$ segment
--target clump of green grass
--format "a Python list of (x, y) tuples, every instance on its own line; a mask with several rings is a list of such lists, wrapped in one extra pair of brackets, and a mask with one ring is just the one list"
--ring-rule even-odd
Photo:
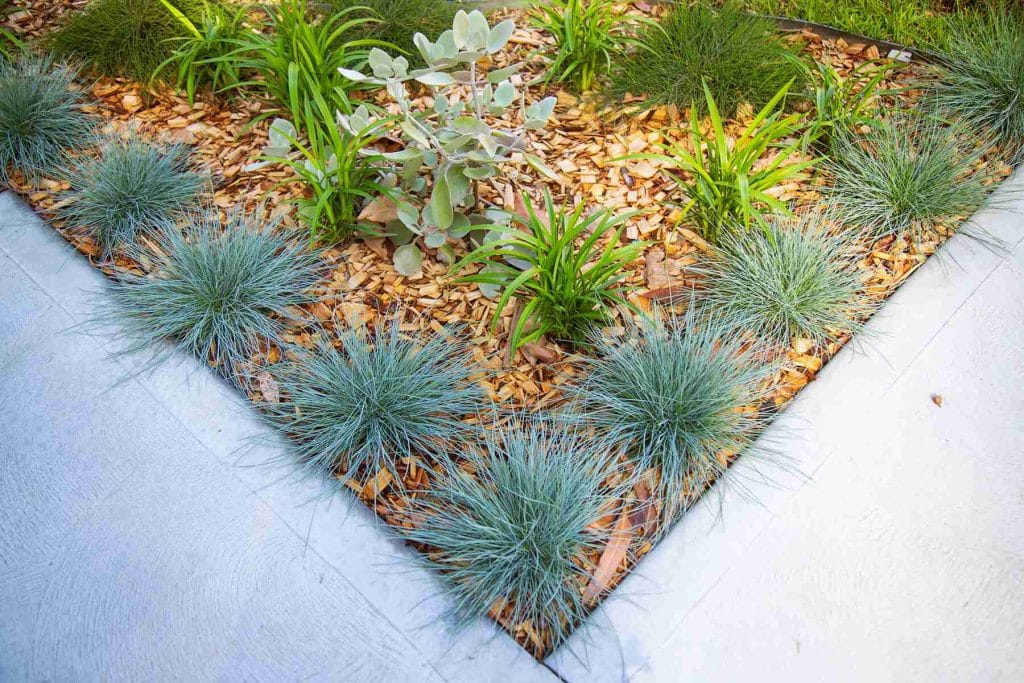
[(862, 136), (851, 133), (842, 134), (833, 139), (832, 154), (823, 165), (832, 175), (832, 185), (823, 188), (837, 217), (847, 225), (865, 229), (876, 237), (907, 234), (916, 235), (921, 227), (968, 216), (981, 206), (987, 194), (985, 174), (976, 168), (985, 148), (972, 142), (961, 127), (945, 126), (933, 120), (900, 116)]
[[(487, 241), (452, 267), (454, 272), (469, 265), (484, 265), (479, 272), (459, 279), (496, 288), (500, 295), (491, 325), (496, 326), (507, 303), (515, 297), (524, 306), (509, 340), (513, 349), (546, 335), (576, 345), (586, 342), (594, 328), (609, 319), (609, 308), (617, 304), (629, 306), (619, 285), (626, 275), (624, 268), (639, 256), (643, 243), (621, 244), (620, 239), (630, 214), (613, 214), (605, 209), (584, 214), (585, 206), (582, 202), (569, 212), (555, 206), (549, 192), (545, 191), (544, 211), (538, 213), (529, 197), (523, 194), (527, 215), (511, 214), (511, 224), (492, 241)], [(598, 244), (606, 238), (605, 246)]]
[(397, 47), (414, 67), (424, 66), (422, 58), (413, 41), (413, 36), (418, 32), (430, 37), (436, 36), (451, 28), (456, 12), (466, 4), (449, 0), (327, 0), (327, 6), (335, 10), (347, 10), (351, 8), (364, 8), (376, 21), (353, 27), (349, 37), (374, 39)]
[(93, 236), (108, 255), (134, 243), (140, 234), (157, 231), (173, 222), (185, 210), (193, 206), (205, 182), (204, 177), (191, 167), (188, 148), (178, 145), (163, 147), (131, 137), (111, 140), (103, 147), (100, 155), (83, 160), (68, 173), (70, 188), (65, 194), (57, 215), (72, 227)]
[(664, 527), (676, 520), (693, 498), (721, 476), (727, 468), (727, 456), (737, 455), (748, 446), (763, 424), (757, 407), (767, 395), (766, 379), (769, 368), (756, 362), (751, 351), (745, 350), (732, 320), (692, 306), (686, 315), (663, 320), (661, 314), (634, 326), (622, 344), (606, 338), (598, 342), (597, 355), (582, 361), (583, 381), (571, 390), (576, 414), (585, 416), (587, 423), (597, 429), (601, 444), (622, 450), (634, 459), (639, 473), (655, 467), (658, 472), (657, 493)]
[(276, 228), (276, 222), (262, 222), (255, 214), (231, 213), (223, 227), (217, 211), (209, 210), (191, 215), (181, 231), (169, 226), (153, 241), (160, 246), (141, 252), (140, 260), (153, 264), (150, 276), (122, 275), (111, 287), (110, 306), (97, 320), (121, 326), (128, 341), (122, 353), (130, 354), (153, 348), (157, 349), (146, 367), (152, 367), (182, 350), (208, 362), (229, 380), (242, 385), (252, 360), (263, 357), (269, 346), (281, 344), (281, 334), (289, 321), (302, 320), (294, 307), (317, 300), (310, 292), (325, 270), (319, 253), (305, 249)]
[(293, 437), (294, 451), (302, 469), (311, 475), (331, 477), (345, 473), (336, 483), (340, 485), (357, 476), (374, 476), (383, 469), (393, 475), (394, 482), (401, 482), (397, 466), (406, 457), (428, 467), (441, 458), (455, 438), (471, 436), (470, 428), (461, 418), (476, 413), (484, 396), (481, 385), (472, 379), (479, 370), (473, 363), (466, 341), (452, 331), (430, 336), (403, 332), (397, 314), (370, 338), (365, 330), (350, 329), (341, 333), (338, 348), (325, 339), (314, 352), (294, 361), (278, 364), (270, 368), (282, 392), (281, 401), (264, 405), (269, 420)]
[(814, 115), (810, 118), (804, 137), (805, 147), (812, 146), (825, 153), (829, 150), (833, 136), (841, 132), (854, 132), (865, 127), (873, 128), (882, 125), (878, 104), (878, 98), (891, 92), (882, 88), (886, 76), (898, 67), (896, 63), (865, 62), (858, 65), (844, 77), (829, 64), (816, 63), (816, 81), (813, 94)]
[(486, 430), (482, 452), (466, 453), (469, 468), (448, 468), (429, 496), (413, 500), (410, 512), (418, 522), (414, 528), (401, 530), (409, 540), (428, 546), (423, 562), (439, 571), (454, 600), (450, 615), (457, 626), (466, 626), (497, 608), (508, 624), (530, 623), (536, 630), (550, 632), (553, 649), (585, 618), (597, 596), (585, 596), (584, 587), (591, 576), (577, 561), (581, 555), (604, 547), (609, 533), (593, 523), (614, 510), (620, 491), (606, 489), (605, 483), (614, 470), (601, 448), (570, 429), (518, 415), (508, 422), (497, 424)]
[(55, 174), (69, 160), (69, 153), (86, 148), (94, 142), (97, 119), (85, 111), (87, 101), (81, 92), (73, 87), (77, 74), (74, 69), (49, 57), (36, 57), (24, 54), (14, 62), (0, 59), (0, 180), (5, 185), (9, 184), (11, 171), (19, 172), (28, 182), (35, 182), (42, 176)]
[(857, 333), (870, 309), (863, 294), (860, 279), (846, 241), (827, 233), (827, 219), (818, 213), (791, 222), (773, 221), (764, 232), (728, 235), (712, 253), (705, 270), (705, 288), (702, 294), (703, 302), (735, 325), (736, 329), (752, 333), (759, 339), (774, 344), (788, 346), (795, 338), (808, 338), (820, 346), (843, 335)]
[(932, 0), (901, 0), (894, 2), (887, 0), (747, 0), (746, 4), (755, 12), (775, 16), (796, 18), (823, 24), (852, 33), (912, 46), (932, 46), (940, 42), (945, 34), (945, 17), (939, 2)]
[(952, 20), (944, 49), (946, 61), (941, 68), (935, 98), (939, 109), (982, 131), (990, 131), (996, 142), (1005, 148), (1012, 164), (1024, 161), (1024, 8), (1012, 6), (1004, 0), (994, 0), (975, 12), (959, 14)]
[[(182, 28), (177, 19), (160, 0), (94, 0), (81, 11), (71, 13), (67, 22), (49, 37), (48, 46), (56, 55), (81, 61), (98, 74), (110, 76), (126, 76), (145, 83), (154, 72), (173, 52), (172, 40), (182, 35)], [(203, 3), (199, 0), (172, 0), (175, 7), (195, 22), (201, 20)]]
[(781, 89), (793, 80), (802, 86), (807, 73), (796, 54), (778, 36), (771, 22), (747, 13), (731, 2), (718, 9), (700, 4), (675, 6), (657, 25), (643, 29), (637, 37), (646, 49), (632, 58), (622, 58), (613, 73), (607, 90), (608, 100), (621, 102), (627, 94), (644, 95), (646, 106), (674, 104), (685, 108), (694, 103), (702, 115), (707, 113), (703, 87), (705, 81), (725, 118), (732, 117), (742, 103), (748, 102), (756, 108), (762, 107)]

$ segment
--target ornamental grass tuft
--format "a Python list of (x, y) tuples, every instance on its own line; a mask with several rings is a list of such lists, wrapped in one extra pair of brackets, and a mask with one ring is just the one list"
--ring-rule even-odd
[(863, 294), (860, 277), (847, 241), (827, 233), (828, 220), (818, 213), (791, 221), (774, 220), (761, 231), (728, 234), (712, 252), (706, 268), (702, 301), (735, 325), (737, 329), (751, 333), (758, 339), (771, 344), (787, 346), (796, 338), (807, 338), (819, 345), (859, 331), (871, 308)]
[(120, 325), (128, 342), (122, 353), (136, 353), (152, 347), (157, 349), (146, 367), (152, 367), (182, 350), (210, 363), (222, 376), (239, 385), (244, 384), (250, 362), (265, 355), (270, 345), (279, 345), (287, 324), (302, 319), (294, 308), (317, 300), (310, 292), (324, 271), (322, 257), (278, 230), (275, 222), (264, 222), (255, 214), (231, 213), (225, 226), (214, 209), (188, 216), (182, 231), (170, 225), (154, 241), (160, 247), (141, 251), (140, 261), (153, 264), (149, 276), (123, 275), (111, 286), (110, 307), (101, 314), (99, 321)]
[(987, 174), (977, 167), (987, 147), (978, 145), (960, 126), (946, 126), (934, 120), (903, 115), (863, 135), (847, 132), (834, 137), (831, 155), (822, 166), (832, 175), (832, 185), (823, 188), (835, 217), (849, 226), (866, 230), (875, 237), (908, 235), (915, 238), (923, 228), (967, 217), (982, 205), (987, 195)]
[(772, 367), (758, 363), (750, 350), (745, 350), (732, 321), (692, 305), (687, 314), (665, 319), (661, 314), (632, 326), (623, 342), (600, 339), (597, 355), (582, 362), (583, 380), (572, 389), (574, 414), (581, 416), (598, 431), (600, 442), (611, 448), (621, 449), (635, 461), (638, 474), (653, 468), (658, 472), (656, 491), (660, 503), (663, 529), (675, 521), (695, 497), (727, 471), (728, 459), (746, 449), (763, 425), (758, 406), (769, 392), (767, 379)]
[(608, 101), (621, 103), (627, 94), (646, 96), (644, 106), (675, 105), (684, 109), (694, 104), (702, 115), (707, 113), (702, 83), (706, 82), (723, 116), (730, 119), (742, 103), (749, 102), (756, 110), (764, 105), (790, 81), (795, 81), (799, 90), (807, 78), (807, 71), (795, 53), (781, 39), (771, 21), (749, 14), (732, 2), (716, 9), (704, 3), (676, 5), (659, 23), (641, 30), (637, 38), (645, 47), (641, 54), (621, 58), (612, 73), (607, 93)]
[(384, 327), (378, 327), (372, 337), (364, 329), (354, 328), (341, 332), (338, 347), (325, 340), (311, 353), (303, 354), (299, 359), (278, 364), (270, 369), (280, 388), (281, 402), (263, 405), (268, 419), (291, 437), (300, 467), (308, 475), (331, 478), (343, 474), (335, 482), (338, 487), (358, 476), (371, 477), (386, 469), (396, 484), (400, 483), (399, 463), (407, 457), (427, 467), (440, 460), (455, 439), (472, 435), (471, 427), (461, 419), (476, 413), (485, 396), (481, 385), (473, 379), (479, 370), (472, 362), (468, 342), (452, 329), (430, 336), (402, 331), (397, 313)]
[[(174, 51), (174, 40), (184, 35), (184, 30), (178, 20), (161, 0), (94, 0), (82, 10), (68, 13), (68, 20), (48, 38), (48, 48), (57, 55), (81, 61), (99, 75), (128, 77), (141, 82), (147, 82), (151, 76)], [(170, 0), (177, 9), (194, 22), (202, 21), (203, 0)]]
[(408, 540), (427, 546), (421, 561), (439, 571), (453, 599), (450, 617), (457, 627), (465, 627), (496, 609), (505, 624), (530, 623), (537, 632), (551, 634), (550, 648), (557, 647), (588, 613), (601, 592), (584, 589), (591, 577), (578, 558), (604, 547), (609, 539), (608, 527), (594, 524), (599, 518), (616, 513), (622, 491), (605, 486), (615, 467), (601, 448), (570, 428), (518, 414), (487, 429), (480, 452), (466, 453), (466, 467), (448, 469), (426, 497), (414, 499), (409, 512), (416, 521), (414, 528), (401, 529)]
[(416, 32), (429, 36), (436, 36), (451, 28), (456, 13), (460, 8), (465, 9), (465, 3), (448, 0), (326, 0), (326, 5), (335, 11), (358, 8), (375, 20), (351, 28), (350, 37), (373, 39), (396, 46), (415, 68), (424, 66), (423, 58), (412, 40)]
[(0, 182), (9, 185), (11, 172), (19, 172), (27, 182), (37, 182), (42, 176), (55, 174), (69, 159), (69, 153), (86, 148), (94, 142), (97, 119), (85, 111), (88, 102), (74, 84), (77, 73), (74, 69), (49, 57), (36, 57), (25, 53), (12, 62), (0, 58)]
[(993, 0), (975, 11), (956, 15), (950, 22), (944, 50), (946, 61), (940, 71), (935, 101), (941, 111), (983, 131), (988, 131), (1007, 152), (1011, 163), (1024, 162), (1024, 7), (1012, 6), (1004, 0)]
[(57, 215), (71, 227), (95, 237), (107, 256), (134, 243), (139, 235), (157, 232), (171, 224), (186, 210), (194, 206), (205, 182), (205, 178), (191, 167), (188, 148), (180, 145), (161, 146), (130, 137), (110, 139), (98, 155), (84, 160), (68, 172), (70, 188), (65, 194)]

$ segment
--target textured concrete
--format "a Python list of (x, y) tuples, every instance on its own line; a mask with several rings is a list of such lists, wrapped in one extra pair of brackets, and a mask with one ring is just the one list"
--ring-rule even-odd
[(983, 211), (973, 221), (1004, 242), (1004, 250), (994, 253), (959, 235), (918, 271), (871, 322), (867, 339), (841, 352), (764, 436), (772, 448), (787, 455), (802, 476), (775, 474), (774, 485), (756, 484), (759, 461), (743, 458), (732, 473), (747, 483), (708, 497), (628, 577), (596, 620), (607, 629), (577, 636), (568, 646), (590, 655), (583, 661), (564, 648), (547, 662), (571, 681), (978, 681), (1019, 680), (1024, 661), (1024, 351), (1024, 171), (998, 191), (1011, 210)]
[(102, 277), (9, 194), (0, 195), (0, 621), (0, 680), (111, 680), (552, 681), (555, 677), (487, 623), (455, 640), (439, 621), (447, 605), (434, 578), (409, 563), (410, 552), (381, 528), (363, 506), (344, 496), (310, 504), (320, 491), (318, 483), (281, 480), (286, 471), (262, 465), (281, 454), (281, 444), (264, 431), (234, 392), (190, 359), (124, 382), (126, 364), (110, 360), (110, 339), (69, 330), (84, 321), (101, 294)]

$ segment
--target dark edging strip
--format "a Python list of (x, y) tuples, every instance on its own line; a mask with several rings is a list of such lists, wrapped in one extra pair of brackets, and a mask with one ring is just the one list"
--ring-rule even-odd
[(782, 32), (800, 32), (807, 30), (824, 38), (835, 40), (841, 38), (851, 44), (862, 43), (878, 47), (883, 56), (893, 50), (908, 53), (911, 57), (911, 61), (922, 63), (941, 63), (945, 61), (941, 55), (914, 47), (909, 47), (896, 43), (848, 32), (828, 25), (797, 19), (756, 14), (758, 16), (776, 23)]

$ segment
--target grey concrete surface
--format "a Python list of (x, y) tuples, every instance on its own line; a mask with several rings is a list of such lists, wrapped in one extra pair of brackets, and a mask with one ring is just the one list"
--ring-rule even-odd
[(547, 661), (570, 681), (1018, 681), (1024, 668), (1024, 298), (1024, 172), (1020, 171), (996, 195), (1005, 208), (980, 212), (971, 222), (1004, 241), (1004, 250), (994, 253), (959, 235), (914, 275), (871, 321), (867, 340), (840, 353), (764, 436), (771, 447), (790, 456), (801, 475), (776, 473), (772, 484), (757, 484), (758, 460), (744, 456), (731, 473), (748, 483), (707, 497), (645, 558), (598, 615), (599, 626), (567, 643), (588, 658), (561, 649)]
[(408, 563), (410, 552), (381, 528), (363, 506), (344, 496), (310, 504), (320, 491), (318, 482), (281, 480), (286, 471), (262, 465), (281, 454), (281, 444), (268, 434), (232, 390), (189, 359), (123, 382), (131, 360), (111, 360), (112, 340), (75, 331), (101, 295), (103, 278), (11, 195), (0, 195), (0, 681), (182, 680), (477, 681), (554, 681), (554, 675), (487, 623), (455, 639), (439, 621), (447, 605), (433, 577)]

